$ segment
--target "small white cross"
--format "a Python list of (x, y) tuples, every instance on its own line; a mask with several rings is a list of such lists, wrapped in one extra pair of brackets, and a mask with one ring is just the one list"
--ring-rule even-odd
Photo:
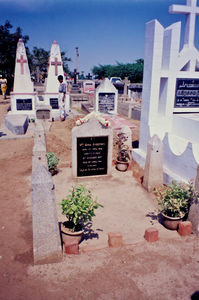
[(194, 46), (195, 26), (196, 16), (198, 16), (199, 14), (199, 7), (197, 7), (197, 0), (187, 0), (187, 5), (171, 5), (169, 8), (169, 13), (174, 14), (186, 14), (186, 22), (185, 33), (184, 44), (190, 47)]

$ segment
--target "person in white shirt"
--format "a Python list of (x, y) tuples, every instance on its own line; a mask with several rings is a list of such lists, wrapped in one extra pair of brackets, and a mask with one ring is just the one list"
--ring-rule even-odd
[(65, 103), (66, 89), (66, 85), (63, 81), (63, 76), (61, 75), (58, 76), (58, 81), (60, 82), (59, 91), (59, 102), (60, 116), (60, 120), (63, 121), (64, 121), (66, 116), (65, 107)]

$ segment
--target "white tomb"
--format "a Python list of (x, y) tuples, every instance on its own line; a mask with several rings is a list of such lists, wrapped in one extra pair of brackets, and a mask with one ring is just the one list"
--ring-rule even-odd
[(31, 117), (35, 117), (35, 110), (36, 94), (34, 91), (33, 83), (31, 80), (30, 72), (25, 48), (22, 39), (19, 39), (17, 46), (16, 55), (15, 69), (14, 78), (14, 85), (13, 92), (11, 92), (11, 113), (14, 114), (25, 114)]
[(108, 78), (105, 78), (102, 83), (98, 86), (95, 92), (95, 110), (96, 112), (105, 113), (117, 114), (118, 96), (118, 92), (117, 90)]
[(196, 177), (199, 160), (199, 71), (198, 67), (199, 59), (199, 53), (194, 44), (196, 15), (199, 15), (199, 8), (196, 0), (187, 0), (187, 5), (173, 5), (169, 7), (169, 12), (173, 14), (177, 13), (186, 15), (186, 23), (184, 41), (182, 49), (180, 49), (181, 22), (174, 23), (165, 30), (157, 20), (153, 20), (146, 24), (145, 50), (144, 71), (140, 134), (139, 149), (133, 150), (133, 157), (143, 168), (145, 163), (147, 147), (147, 143), (154, 134), (158, 135), (163, 142), (163, 160), (164, 182), (168, 183), (173, 179), (180, 181), (186, 181)]
[[(59, 86), (60, 84), (58, 80), (58, 76), (61, 75), (63, 76), (65, 82), (65, 78), (63, 68), (59, 44), (55, 41), (54, 41), (51, 47), (49, 62), (48, 71), (48, 76), (46, 82), (46, 89), (44, 95), (44, 104), (49, 105), (52, 107), (52, 113), (54, 112), (55, 113), (59, 111), (58, 94)], [(70, 109), (69, 100), (69, 95), (70, 94), (66, 93), (65, 104), (65, 109), (67, 113)]]

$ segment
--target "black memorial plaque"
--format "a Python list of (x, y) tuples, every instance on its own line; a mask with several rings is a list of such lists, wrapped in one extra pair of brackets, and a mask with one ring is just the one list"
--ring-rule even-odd
[(107, 167), (108, 145), (108, 136), (102, 136), (98, 137), (85, 137), (77, 138), (77, 176), (85, 176), (106, 175), (107, 173)]
[(50, 98), (50, 104), (53, 110), (54, 109), (59, 109), (58, 98)]
[(19, 111), (28, 110), (32, 110), (32, 100), (31, 98), (29, 99), (16, 99), (16, 109)]
[(179, 78), (177, 79), (176, 80), (176, 84), (175, 103), (175, 108), (195, 108), (199, 107), (199, 79), (183, 79)]
[(100, 112), (104, 112), (113, 111), (115, 106), (115, 93), (99, 93), (98, 109)]

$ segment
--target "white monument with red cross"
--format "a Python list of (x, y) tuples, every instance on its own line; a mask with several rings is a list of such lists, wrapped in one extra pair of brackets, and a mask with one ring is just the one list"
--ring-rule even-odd
[[(48, 71), (48, 75), (46, 83), (46, 87), (44, 97), (45, 103), (46, 105), (50, 105), (52, 108), (52, 112), (56, 113), (59, 109), (58, 97), (58, 93), (60, 82), (59, 84), (58, 78), (59, 74), (63, 76), (64, 83), (66, 81), (65, 80), (62, 61), (59, 44), (55, 41), (54, 41), (51, 47), (49, 62)], [(66, 105), (66, 111), (69, 110), (69, 95), (66, 95), (66, 101), (65, 99)]]
[(139, 149), (133, 149), (133, 158), (144, 168), (147, 149), (147, 143), (154, 134), (158, 135), (163, 142), (163, 160), (164, 182), (168, 183), (173, 179), (187, 182), (192, 178), (196, 178), (197, 171), (197, 167), (199, 163), (199, 52), (195, 45), (195, 35), (196, 18), (199, 14), (199, 8), (197, 5), (197, 0), (187, 0), (185, 5), (170, 5), (169, 12), (173, 14), (184, 14), (186, 17), (184, 36), (184, 40), (181, 42), (181, 22), (174, 23), (165, 29), (157, 20), (152, 20), (146, 24), (144, 71), (142, 102)]
[(22, 39), (19, 39), (17, 46), (16, 55), (15, 69), (14, 78), (14, 85), (13, 92), (11, 92), (11, 113), (16, 114), (26, 114), (30, 116), (35, 116), (35, 110), (36, 94), (34, 91), (33, 83), (31, 80), (30, 72), (25, 48)]

